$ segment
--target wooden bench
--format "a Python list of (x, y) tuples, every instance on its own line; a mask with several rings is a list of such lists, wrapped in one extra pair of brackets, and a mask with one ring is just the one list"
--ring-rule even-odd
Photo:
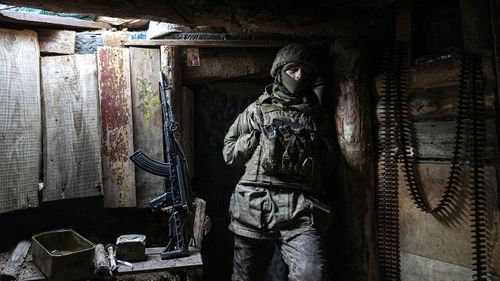
[[(191, 254), (189, 256), (180, 258), (165, 260), (161, 260), (160, 253), (165, 249), (161, 247), (156, 248), (147, 248), (146, 251), (147, 258), (145, 261), (133, 262), (133, 269), (123, 265), (118, 265), (117, 269), (113, 272), (114, 276), (134, 275), (137, 274), (159, 272), (168, 272), (174, 275), (180, 276), (180, 280), (186, 280), (195, 281), (201, 279), (203, 265), (200, 250), (190, 247)], [(32, 261), (32, 256), (28, 255), (21, 269), (18, 279), (20, 281), (38, 281), (47, 280), (37, 267)]]

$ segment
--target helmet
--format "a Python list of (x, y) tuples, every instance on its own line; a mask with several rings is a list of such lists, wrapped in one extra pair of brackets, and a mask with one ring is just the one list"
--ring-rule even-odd
[(281, 48), (278, 52), (272, 65), (270, 73), (272, 77), (276, 77), (278, 71), (285, 65), (289, 63), (297, 63), (305, 65), (310, 67), (316, 77), (318, 73), (317, 59), (313, 51), (304, 45), (296, 43), (292, 43)]

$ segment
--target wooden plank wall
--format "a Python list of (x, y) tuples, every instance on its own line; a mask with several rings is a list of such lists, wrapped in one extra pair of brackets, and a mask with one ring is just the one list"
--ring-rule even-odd
[(44, 105), (44, 173), (45, 187), (43, 191), (43, 201), (49, 201), (61, 199), (102, 195), (100, 136), (100, 125), (98, 113), (97, 68), (96, 54), (76, 55), (42, 57), (41, 61), (42, 73), (42, 89)]
[[(153, 159), (164, 162), (163, 145), (163, 129), (162, 112), (159, 91), (160, 49), (136, 48), (131, 46), (130, 51), (131, 91), (132, 95), (133, 115), (134, 144), (135, 150), (140, 150)], [(164, 193), (163, 178), (149, 173), (139, 168), (135, 169), (137, 204), (138, 207), (149, 207), (149, 200)]]
[[(443, 62), (437, 62), (413, 67), (409, 69), (410, 116), (414, 123), (418, 147), (417, 153), (421, 162), (418, 166), (419, 181), (428, 200), (435, 206), (442, 195), (448, 176), (454, 141), (457, 96), (458, 92), (460, 59), (454, 59)], [(464, 186), (453, 211), (445, 216), (440, 216), (424, 213), (418, 209), (411, 199), (400, 170), (400, 236), (402, 256), (402, 275), (413, 280), (421, 272), (433, 277), (432, 280), (444, 280), (440, 264), (451, 270), (455, 268), (465, 268), (461, 272), (472, 272), (467, 268), (472, 268), (471, 260), (472, 248), (470, 220), (469, 192), (468, 182), (464, 182)], [(497, 174), (495, 168), (498, 158), (497, 137), (495, 127), (495, 79), (490, 57), (486, 55), (483, 59), (483, 76), (485, 80), (485, 101), (487, 117), (486, 128), (485, 156), (489, 164), (486, 170), (487, 184), (489, 193), (491, 217), (492, 273), (500, 276), (500, 217), (496, 206)], [(417, 264), (435, 264), (432, 270), (416, 269), (414, 265), (406, 267), (416, 257), (426, 260)], [(382, 95), (379, 81), (377, 81), (377, 94)]]
[(104, 205), (111, 208), (118, 207), (136, 207), (135, 172), (135, 168), (133, 163), (129, 160), (129, 156), (133, 153), (133, 138), (131, 97), (130, 76), (129, 53), (128, 49), (123, 48), (101, 47), (98, 50), (98, 81), (100, 98), (102, 143), (103, 182), (104, 192)]
[(38, 206), (38, 193), (39, 171), (41, 155), (41, 122), (39, 52), (38, 38), (35, 32), (27, 30), (12, 30), (0, 29), (0, 160), (0, 213), (7, 212), (14, 210)]

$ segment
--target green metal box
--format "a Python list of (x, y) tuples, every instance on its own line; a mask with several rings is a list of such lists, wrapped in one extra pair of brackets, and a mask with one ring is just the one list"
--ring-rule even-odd
[(61, 229), (52, 231), (45, 232), (32, 236), (32, 248), (33, 260), (35, 264), (48, 279), (53, 281), (74, 280), (89, 278), (93, 278), (93, 263), (94, 249), (95, 245), (71, 229)]

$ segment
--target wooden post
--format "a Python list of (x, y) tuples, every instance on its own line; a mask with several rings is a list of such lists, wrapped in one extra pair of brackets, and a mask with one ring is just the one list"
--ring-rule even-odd
[(348, 225), (345, 243), (350, 244), (348, 256), (352, 259), (348, 261), (352, 271), (346, 280), (377, 280), (375, 221), (375, 189), (374, 160), (372, 156), (372, 150), (373, 144), (371, 122), (371, 109), (368, 76), (365, 72), (369, 59), (364, 57), (365, 53), (361, 48), (349, 48), (345, 41), (339, 41), (334, 44), (332, 49), (335, 59), (335, 75), (339, 88), (335, 111), (335, 120), (340, 150), (339, 163), (340, 176), (336, 186), (342, 194), (342, 205), (347, 210), (340, 210), (348, 216), (344, 219)]
[(194, 173), (194, 165), (193, 156), (191, 152), (194, 151), (194, 143), (191, 141), (194, 135), (193, 126), (193, 93), (188, 90), (183, 90), (182, 81), (181, 48), (177, 46), (161, 46), (160, 53), (161, 69), (168, 83), (172, 88), (172, 102), (177, 120), (180, 123), (182, 143), (184, 147), (184, 151), (186, 155), (190, 177), (192, 177)]

